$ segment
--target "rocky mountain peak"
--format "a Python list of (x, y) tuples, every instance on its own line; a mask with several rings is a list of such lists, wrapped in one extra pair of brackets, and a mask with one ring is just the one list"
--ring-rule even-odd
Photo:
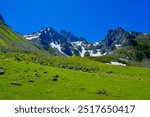
[(121, 27), (119, 27), (114, 30), (117, 32), (125, 32), (125, 30)]
[(134, 38), (142, 34), (143, 33), (135, 32), (129, 32), (125, 30), (121, 27), (117, 27), (119, 28), (109, 30), (106, 36), (102, 42), (97, 42), (93, 43), (87, 42), (85, 38), (80, 38), (74, 35), (70, 32), (64, 31), (66, 30), (62, 30), (59, 32), (54, 29), (55, 28), (49, 27), (47, 27), (45, 28), (39, 32), (29, 35), (24, 36), (25, 38), (30, 40), (32, 42), (38, 46), (41, 45), (39, 46), (43, 48), (46, 50), (50, 50), (51, 47), (54, 51), (55, 51), (56, 55), (61, 55), (74, 56), (72, 55), (82, 56), (82, 58), (85, 54), (92, 56), (100, 56), (103, 54), (110, 53), (122, 46), (126, 42), (128, 37), (133, 38)]
[(121, 27), (119, 27), (117, 28), (113, 30), (114, 29), (109, 30), (104, 40), (103, 39), (103, 43), (104, 47), (103, 45), (103, 50), (109, 52), (113, 51), (116, 47), (117, 45), (117, 47), (122, 45), (123, 43), (124, 41), (125, 43), (126, 38), (130, 37), (133, 38), (138, 37), (136, 36), (143, 34), (139, 32), (132, 32), (134, 31), (129, 32), (125, 30)]
[(76, 36), (75, 36), (70, 32), (64, 31), (66, 30), (62, 30), (60, 31), (60, 35), (61, 35), (65, 38), (66, 38), (68, 42), (74, 42), (81, 41), (86, 42), (88, 41), (84, 38), (80, 37), (80, 38)]

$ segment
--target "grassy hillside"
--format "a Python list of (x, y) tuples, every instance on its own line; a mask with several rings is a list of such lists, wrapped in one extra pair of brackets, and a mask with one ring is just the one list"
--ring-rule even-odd
[[(111, 99), (120, 99), (118, 100), (127, 99), (150, 99), (150, 73), (150, 68), (130, 67), (126, 66), (126, 67), (109, 65), (100, 62), (110, 62), (112, 61), (125, 62), (127, 61), (120, 60), (120, 56), (118, 57), (114, 56), (92, 57), (90, 59), (86, 58), (76, 57), (67, 57), (49, 56), (39, 50), (28, 41), (21, 36), (15, 32), (1, 20), (0, 23), (0, 99), (63, 99), (84, 99), (96, 100)], [(141, 54), (141, 55), (148, 59), (149, 55), (149, 50), (146, 49), (150, 45), (145, 46), (145, 42), (141, 43), (136, 43), (141, 45), (139, 49), (137, 45), (133, 52), (137, 55)], [(144, 56), (142, 50), (146, 50)], [(149, 35), (145, 40), (149, 39)], [(120, 55), (123, 55), (123, 51)], [(129, 63), (125, 63), (128, 65)], [(138, 57), (134, 56), (132, 57)]]
[(26, 50), (39, 51), (37, 48), (32, 45), (29, 41), (25, 40), (22, 36), (15, 32), (8, 26), (2, 22), (0, 22), (0, 49), (7, 50)]
[[(0, 99), (89, 99), (93, 100), (114, 99), (150, 99), (150, 91), (149, 93), (150, 85), (150, 69), (148, 68), (127, 67), (107, 65), (102, 63), (84, 58), (76, 57), (49, 57), (45, 55), (35, 54), (29, 53), (3, 52), (1, 50), (0, 55)], [(53, 81), (52, 77), (57, 75), (59, 76), (57, 81)]]

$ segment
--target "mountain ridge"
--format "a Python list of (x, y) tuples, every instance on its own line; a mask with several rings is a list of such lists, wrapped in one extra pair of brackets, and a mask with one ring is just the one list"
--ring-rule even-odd
[[(135, 38), (140, 35), (144, 35), (144, 33), (132, 31), (130, 32), (125, 30), (121, 27), (119, 27), (115, 29), (110, 29), (107, 34), (105, 38), (101, 41), (97, 42), (92, 42), (94, 43), (89, 42), (84, 38), (79, 38), (76, 36), (75, 36), (70, 32), (64, 31), (66, 30), (62, 30), (59, 32), (54, 29), (55, 28), (48, 27), (46, 28), (44, 28), (41, 32), (41, 30), (33, 34), (25, 35), (23, 36), (27, 39), (38, 46), (43, 46), (44, 49), (48, 50), (48, 48), (54, 49), (58, 51), (64, 55), (71, 56), (83, 56), (81, 57), (88, 56), (100, 56), (111, 53), (124, 43), (127, 37)], [(59, 55), (61, 54), (57, 54), (55, 55)]]
[(149, 49), (150, 47), (150, 34), (147, 34), (139, 32), (131, 31), (132, 32), (127, 31), (120, 27), (119, 27), (115, 29), (110, 29), (105, 37), (102, 41), (93, 43), (87, 41), (85, 38), (76, 36), (70, 32), (64, 30), (58, 31), (51, 27), (47, 27), (37, 32), (35, 32), (31, 34), (25, 35), (21, 35), (17, 33), (5, 23), (3, 18), (1, 15), (0, 22), (0, 49), (2, 50), (15, 51), (20, 51), (25, 50), (30, 51), (45, 52), (49, 55), (60, 56), (73, 56), (90, 57), (88, 56), (94, 57), (98, 57), (106, 55), (114, 56), (114, 55), (126, 61), (130, 61), (130, 60), (134, 62), (136, 61), (140, 62), (149, 63), (150, 57)]

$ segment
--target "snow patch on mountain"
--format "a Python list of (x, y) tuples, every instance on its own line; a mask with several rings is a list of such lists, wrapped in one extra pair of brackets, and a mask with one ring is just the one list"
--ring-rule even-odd
[(28, 40), (30, 40), (34, 39), (39, 38), (39, 37), (41, 33), (37, 33), (33, 34), (27, 35), (22, 36)]
[(120, 46), (121, 48), (121, 45), (119, 44), (115, 44), (115, 45), (118, 50)]
[(84, 47), (82, 46), (81, 45), (82, 50), (81, 54), (80, 52), (81, 57), (84, 57), (84, 55), (86, 51)]
[(149, 35), (146, 33), (144, 33), (144, 35)]
[(82, 52), (79, 52), (82, 58), (83, 56), (84, 58), (85, 53), (88, 52), (90, 56), (97, 57), (98, 56), (102, 56), (103, 54), (99, 51), (101, 50), (97, 49), (98, 52), (97, 53), (93, 53), (93, 50), (85, 50), (85, 47), (81, 46), (82, 50)]
[(116, 62), (112, 62), (109, 64), (121, 66), (125, 66), (127, 65), (122, 63)]
[(97, 53), (93, 53), (93, 51), (90, 51), (90, 56), (97, 57), (98, 56), (102, 56), (101, 52), (98, 50), (97, 49), (98, 52)]
[(82, 41), (78, 41), (76, 42), (69, 42), (73, 45), (81, 46), (83, 43)]
[(51, 48), (55, 48), (59, 50), (60, 52), (61, 50), (61, 49), (60, 45), (54, 44), (53, 41), (50, 45), (53, 47)]
[(61, 51), (61, 46), (58, 44), (56, 44), (52, 42), (51, 44), (50, 44), (52, 48), (56, 49), (63, 54), (67, 56), (69, 55), (67, 55)]
[(96, 42), (92, 45), (96, 46), (100, 43), (98, 42)]

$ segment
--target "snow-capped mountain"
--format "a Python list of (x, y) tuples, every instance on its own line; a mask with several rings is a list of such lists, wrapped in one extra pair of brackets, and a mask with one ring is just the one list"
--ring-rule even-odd
[(127, 43), (128, 39), (126, 38), (136, 38), (136, 37), (141, 35), (145, 35), (145, 34), (138, 32), (129, 32), (120, 27), (114, 30), (109, 30), (106, 36), (103, 41), (99, 42), (92, 43), (88, 42), (85, 38), (80, 38), (76, 36), (75, 36), (70, 32), (64, 31), (66, 30), (62, 30), (59, 32), (50, 27), (48, 27), (43, 29), (38, 32), (32, 34), (26, 35), (23, 36), (28, 40), (29, 40), (34, 44), (40, 48), (48, 51), (49, 53), (61, 56), (83, 56), (81, 57), (88, 56), (101, 56), (107, 54), (109, 54), (116, 50), (121, 48), (122, 47), (127, 46)]
[(59, 32), (55, 31), (53, 28), (49, 27), (48, 27), (44, 29), (43, 29), (38, 32), (32, 34), (24, 35), (24, 37), (28, 40), (29, 40), (34, 44), (42, 49), (46, 50), (56, 55), (65, 56), (83, 56), (81, 57), (88, 56), (100, 56), (102, 55), (100, 51), (100, 44), (99, 42), (91, 43), (87, 42), (87, 40), (86, 39), (81, 37), (81, 38), (78, 37), (73, 35), (71, 32), (68, 32), (64, 30), (62, 30)]

